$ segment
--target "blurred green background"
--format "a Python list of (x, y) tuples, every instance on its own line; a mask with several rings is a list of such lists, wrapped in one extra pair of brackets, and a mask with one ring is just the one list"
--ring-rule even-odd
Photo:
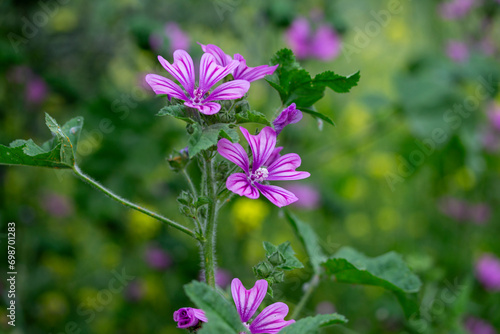
[[(500, 97), (498, 93), (500, 32), (499, 1), (365, 1), (218, 0), (202, 1), (75, 0), (3, 1), (0, 5), (0, 143), (6, 145), (16, 139), (33, 138), (38, 144), (51, 137), (44, 123), (44, 111), (63, 123), (79, 114), (86, 119), (77, 158), (83, 170), (115, 192), (177, 220), (184, 221), (176, 206), (176, 196), (188, 185), (168, 167), (165, 158), (186, 146), (184, 123), (171, 118), (154, 116), (166, 101), (155, 96), (142, 80), (147, 73), (166, 74), (155, 58), (159, 54), (170, 60), (175, 45), (182, 45), (197, 59), (203, 54), (196, 42), (219, 45), (228, 54), (241, 53), (250, 67), (268, 63), (275, 51), (289, 46), (289, 30), (297, 19), (307, 20), (313, 29), (326, 24), (342, 43), (328, 60), (305, 54), (300, 64), (313, 74), (329, 69), (346, 76), (360, 69), (361, 82), (349, 94), (341, 95), (328, 91), (316, 108), (336, 121), (336, 128), (308, 117), (284, 130), (280, 140), (286, 151), (301, 154), (302, 168), (313, 175), (295, 186), (301, 200), (291, 209), (317, 231), (328, 254), (347, 244), (373, 257), (392, 250), (399, 252), (424, 283), (421, 293), (421, 314), (406, 320), (394, 296), (380, 289), (323, 282), (308, 303), (303, 315), (335, 310), (351, 320), (346, 326), (329, 329), (324, 333), (455, 333), (463, 323), (470, 333), (492, 333), (500, 327), (500, 299), (498, 289), (487, 289), (477, 275), (476, 263), (485, 253), (500, 255), (499, 231), (500, 207)], [(2, 255), (0, 332), (18, 333), (179, 333), (171, 313), (182, 306), (192, 306), (181, 286), (199, 277), (199, 254), (196, 245), (181, 234), (139, 213), (126, 209), (66, 172), (38, 168), (0, 166), (0, 217), (2, 253), (6, 254), (6, 224), (16, 222), (17, 272), (17, 316), (15, 329), (7, 325), (6, 255)], [(267, 201), (236, 198), (221, 213), (218, 233), (220, 284), (226, 286), (232, 277), (239, 277), (248, 288), (254, 281), (251, 268), (263, 258), (262, 240), (278, 243), (290, 240), (300, 259), (306, 260), (305, 253), (279, 210)], [(280, 105), (279, 98), (263, 79), (252, 84), (249, 94), (252, 108), (272, 116)], [(293, 308), (301, 296), (301, 285), (311, 277), (308, 269), (292, 271), (274, 297)], [(490, 323), (492, 332), (470, 324), (478, 319)]]

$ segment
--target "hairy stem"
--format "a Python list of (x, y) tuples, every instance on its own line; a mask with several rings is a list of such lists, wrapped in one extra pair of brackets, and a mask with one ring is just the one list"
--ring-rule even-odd
[(182, 173), (186, 179), (187, 183), (188, 183), (190, 188), (192, 192), (195, 197), (198, 197), (196, 188), (193, 183), (190, 177), (185, 168), (183, 168), (182, 171)]
[(213, 160), (209, 157), (205, 163), (206, 189), (206, 194), (209, 199), (206, 221), (205, 232), (205, 241), (202, 245), (203, 257), (205, 273), (205, 279), (207, 284), (215, 289), (215, 250), (217, 211), (217, 196), (215, 184), (215, 177), (213, 167)]
[(291, 319), (293, 319), (297, 318), (310, 297), (318, 285), (319, 281), (319, 276), (315, 275), (314, 275), (310, 282), (306, 283), (307, 284), (308, 284), (307, 288), (305, 292), (302, 296), (301, 299), (297, 305), (294, 309)]
[(83, 173), (78, 166), (75, 165), (73, 169), (74, 173), (80, 178), (105, 194), (116, 201), (123, 205), (138, 211), (149, 216), (158, 220), (178, 230), (183, 232), (192, 237), (199, 240), (199, 238), (195, 232), (184, 226), (174, 221), (159, 214), (142, 207), (127, 200), (115, 194), (111, 191), (106, 188), (99, 183)]

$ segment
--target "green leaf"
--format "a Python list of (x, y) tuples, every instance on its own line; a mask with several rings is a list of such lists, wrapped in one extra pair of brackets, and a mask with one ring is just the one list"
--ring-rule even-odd
[(251, 110), (247, 110), (249, 111), (245, 111), (236, 114), (236, 119), (237, 123), (255, 123), (262, 124), (270, 126), (271, 124), (267, 119), (265, 115), (257, 111)]
[(31, 139), (27, 140), (15, 140), (8, 146), (0, 145), (0, 164), (33, 166), (57, 168), (72, 168), (75, 163), (75, 155), (78, 141), (83, 125), (83, 118), (79, 117), (73, 118), (61, 127), (53, 118), (46, 114), (46, 123), (50, 130), (55, 136), (50, 140), (39, 146)]
[(299, 239), (302, 243), (309, 257), (310, 262), (315, 274), (319, 274), (321, 268), (321, 264), (327, 259), (323, 251), (319, 245), (319, 241), (317, 236), (311, 226), (305, 223), (298, 219), (295, 215), (291, 214), (288, 210), (285, 210), (285, 214), (293, 229)]
[(335, 126), (335, 124), (332, 119), (331, 119), (327, 116), (316, 111), (312, 109), (306, 108), (301, 108), (300, 111), (312, 115), (312, 116), (320, 119), (334, 126)]
[(204, 311), (209, 322), (203, 325), (203, 330), (199, 333), (226, 333), (237, 334), (241, 332), (245, 332), (245, 328), (242, 323), (234, 305), (230, 303), (217, 292), (203, 282), (193, 281), (183, 287), (187, 295), (196, 305), (196, 306)]
[(342, 315), (334, 313), (335, 314), (331, 314), (317, 315), (313, 317), (308, 317), (301, 319), (290, 325), (282, 329), (278, 334), (309, 334), (318, 333), (319, 328), (325, 327), (336, 324), (343, 324), (349, 321)]
[(374, 258), (370, 258), (359, 252), (349, 247), (343, 247), (334, 255), (323, 264), (328, 274), (335, 276), (336, 281), (345, 283), (369, 285), (382, 287), (395, 293), (404, 310), (407, 317), (412, 315), (418, 313), (418, 305), (416, 299), (416, 295), (406, 295), (418, 292), (421, 286), (421, 281), (416, 275), (412, 273), (399, 254), (394, 252), (390, 252)]
[(349, 92), (351, 88), (357, 85), (360, 79), (360, 73), (359, 71), (348, 76), (342, 76), (335, 73), (331, 71), (325, 71), (315, 76), (313, 81), (313, 85), (323, 87), (328, 87), (334, 91), (338, 93), (345, 93)]
[(232, 129), (229, 124), (217, 124), (211, 125), (203, 129), (197, 122), (192, 125), (193, 131), (188, 141), (188, 150), (190, 158), (192, 158), (202, 151), (210, 148), (216, 145), (220, 136), (228, 139), (233, 142), (237, 142), (239, 140), (239, 136), (236, 130)]
[(295, 253), (293, 250), (289, 241), (287, 241), (277, 246), (273, 245), (272, 243), (266, 242), (263, 243), (266, 251), (266, 257), (270, 258), (272, 256), (277, 253), (281, 254), (284, 259), (283, 263), (277, 266), (279, 268), (285, 270), (290, 270), (299, 269), (304, 267), (302, 263), (295, 257)]
[(157, 116), (170, 116), (175, 118), (186, 122), (192, 124), (196, 122), (190, 117), (194, 117), (194, 113), (186, 108), (187, 107), (181, 104), (174, 104), (176, 105), (171, 105), (163, 107), (157, 114)]

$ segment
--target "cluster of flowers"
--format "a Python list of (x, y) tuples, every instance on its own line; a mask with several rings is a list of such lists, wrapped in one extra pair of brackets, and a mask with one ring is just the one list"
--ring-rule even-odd
[[(174, 98), (184, 101), (184, 105), (206, 115), (213, 115), (221, 111), (221, 105), (216, 101), (241, 99), (246, 94), (252, 82), (274, 73), (278, 65), (273, 66), (263, 65), (254, 68), (246, 66), (246, 61), (240, 54), (236, 54), (232, 57), (226, 54), (216, 45), (200, 45), (205, 53), (201, 58), (198, 85), (196, 85), (194, 64), (190, 55), (185, 50), (175, 50), (174, 55), (174, 61), (172, 65), (162, 57), (158, 56), (160, 63), (180, 84), (162, 76), (154, 74), (147, 74), (146, 81), (157, 94), (166, 94), (169, 99)], [(298, 200), (292, 192), (277, 186), (267, 184), (267, 181), (289, 180), (297, 180), (309, 177), (309, 173), (295, 171), (301, 164), (301, 158), (296, 154), (291, 153), (280, 156), (280, 152), (284, 147), (276, 147), (277, 136), (286, 125), (298, 122), (302, 117), (301, 111), (296, 109), (296, 105), (292, 104), (283, 110), (273, 122), (273, 127), (265, 127), (256, 135), (251, 135), (245, 128), (239, 127), (251, 149), (253, 158), (251, 163), (246, 152), (240, 144), (232, 142), (226, 139), (221, 139), (217, 144), (218, 151), (221, 155), (241, 168), (245, 173), (235, 173), (228, 177), (226, 184), (227, 188), (238, 195), (254, 199), (258, 198), (261, 193), (273, 203), (279, 207), (288, 205)], [(223, 80), (225, 81), (212, 90), (213, 86)], [(228, 80), (228, 75), (232, 75), (232, 80)]]
[[(267, 280), (259, 280), (255, 283), (254, 287), (249, 290), (245, 288), (239, 279), (235, 278), (231, 284), (231, 291), (234, 302), (241, 321), (246, 328), (253, 334), (263, 333), (272, 334), (278, 333), (281, 329), (295, 322), (294, 320), (283, 320), (289, 310), (286, 304), (279, 302), (269, 305), (258, 315), (250, 322), (266, 295), (268, 286)], [(179, 328), (195, 328), (208, 321), (203, 310), (187, 307), (175, 311), (173, 317)]]

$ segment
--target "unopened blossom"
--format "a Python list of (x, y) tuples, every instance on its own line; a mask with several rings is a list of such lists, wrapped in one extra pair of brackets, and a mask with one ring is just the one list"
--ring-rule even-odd
[[(246, 61), (243, 56), (239, 54), (234, 54), (234, 60), (239, 61), (239, 65), (235, 69), (233, 73), (233, 78), (236, 80), (245, 80), (251, 82), (264, 78), (267, 75), (272, 75), (278, 66), (279, 65), (272, 66), (266, 65), (262, 65), (255, 67), (249, 67), (246, 65)], [(226, 66), (233, 60), (230, 55), (225, 54), (223, 50), (219, 47), (215, 45), (211, 44), (205, 45), (199, 43), (203, 51), (212, 55), (213, 55), (216, 60), (216, 63), (221, 66)]]
[(239, 166), (245, 173), (235, 173), (229, 176), (225, 184), (229, 190), (241, 196), (245, 196), (252, 199), (259, 198), (259, 191), (274, 204), (279, 207), (285, 206), (297, 201), (297, 198), (292, 192), (277, 186), (267, 184), (267, 181), (284, 181), (304, 179), (311, 175), (307, 172), (295, 171), (301, 164), (301, 158), (296, 154), (290, 153), (280, 157), (281, 146), (276, 148), (276, 132), (270, 127), (264, 127), (258, 135), (250, 135), (246, 128), (240, 127), (241, 131), (248, 142), (252, 152), (253, 160), (251, 166), (247, 154), (243, 148), (239, 143), (234, 143), (224, 138), (218, 142), (218, 152), (225, 158)]
[(469, 334), (497, 334), (497, 331), (495, 329), (491, 324), (484, 320), (476, 317), (468, 317), (465, 322), (464, 326)]
[(338, 56), (341, 50), (341, 41), (336, 31), (329, 25), (325, 23), (320, 23), (317, 29), (313, 30), (309, 21), (303, 17), (299, 17), (292, 23), (285, 36), (287, 43), (295, 54), (299, 59), (314, 58), (326, 61), (333, 59)]
[(203, 310), (188, 307), (186, 308), (182, 308), (174, 312), (173, 318), (177, 323), (177, 328), (189, 328), (197, 326), (200, 322), (207, 322), (207, 319)]
[(283, 328), (295, 322), (295, 320), (283, 320), (289, 310), (287, 305), (281, 302), (274, 303), (268, 306), (258, 315), (251, 321), (252, 318), (262, 302), (267, 292), (268, 284), (267, 280), (259, 280), (255, 283), (254, 287), (249, 290), (245, 288), (239, 279), (235, 278), (231, 284), (231, 291), (240, 319), (246, 328), (253, 334), (258, 334), (262, 333), (271, 334), (276, 334)]
[(476, 276), (478, 280), (487, 290), (494, 291), (500, 291), (500, 259), (492, 254), (483, 254), (477, 262), (475, 268)]
[(297, 104), (293, 103), (284, 109), (272, 123), (277, 135), (282, 131), (285, 126), (299, 122), (303, 116), (301, 111), (295, 108)]
[(211, 88), (234, 70), (239, 65), (239, 61), (233, 60), (226, 66), (217, 65), (214, 57), (210, 54), (206, 53), (202, 56), (200, 64), (199, 82), (196, 86), (195, 79), (195, 71), (193, 61), (190, 55), (185, 50), (176, 50), (174, 53), (174, 61), (172, 65), (162, 57), (158, 55), (158, 59), (164, 68), (180, 83), (184, 90), (170, 79), (154, 74), (147, 74), (146, 81), (157, 94), (167, 94), (169, 98), (173, 97), (185, 101), (185, 105), (189, 107), (198, 109), (202, 113), (208, 115), (214, 114), (220, 111), (221, 105), (213, 101), (239, 99), (247, 92), (250, 86), (249, 82), (244, 80), (234, 80), (221, 84), (212, 91)]

